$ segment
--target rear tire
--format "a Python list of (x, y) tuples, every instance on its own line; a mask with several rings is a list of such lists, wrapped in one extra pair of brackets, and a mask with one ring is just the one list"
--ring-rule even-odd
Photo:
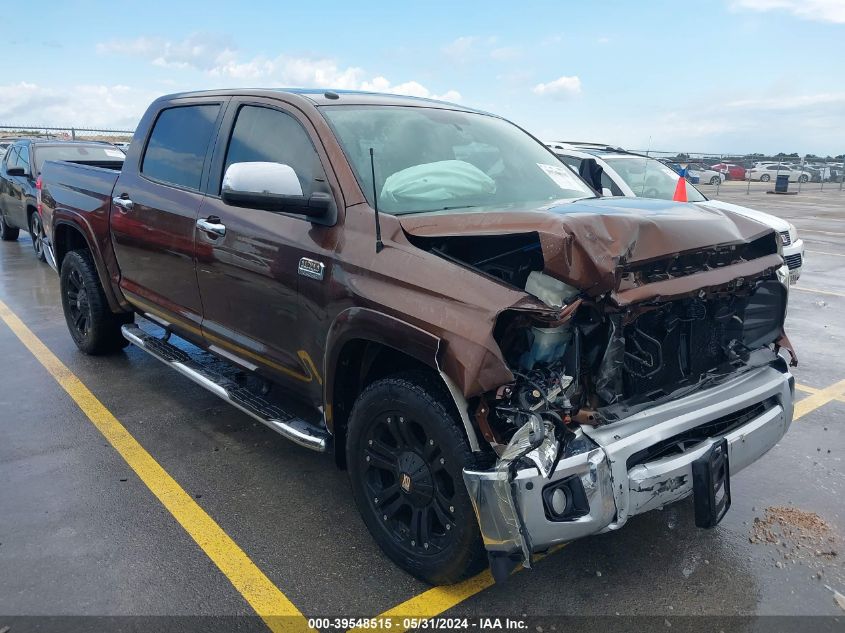
[(4, 217), (0, 214), (0, 240), (5, 241), (16, 241), (19, 236), (19, 229), (9, 226), (6, 222)]
[(33, 245), (33, 246), (37, 259), (42, 262), (46, 261), (44, 246), (44, 233), (42, 220), (40, 214), (36, 211), (31, 211), (29, 219), (29, 230)]
[(802, 175), (798, 177), (798, 182), (803, 184), (808, 182), (808, 178), (806, 175)]
[(715, 186), (716, 185), (720, 184), (721, 178), (718, 176), (713, 176), (710, 181), (710, 184)]
[(103, 355), (117, 352), (127, 346), (129, 342), (121, 335), (121, 325), (133, 322), (133, 313), (115, 314), (111, 312), (90, 253), (86, 249), (68, 252), (62, 261), (60, 282), (62, 305), (68, 329), (77, 346), (83, 353), (91, 355)]
[(409, 372), (379, 380), (368, 386), (358, 398), (350, 416), (346, 454), (354, 499), (365, 523), (374, 539), (388, 557), (410, 574), (426, 582), (437, 585), (455, 583), (483, 569), (487, 561), (474, 511), (463, 481), (462, 468), (474, 464), (474, 458), (456, 418), (451, 398), (436, 378), (421, 372)]

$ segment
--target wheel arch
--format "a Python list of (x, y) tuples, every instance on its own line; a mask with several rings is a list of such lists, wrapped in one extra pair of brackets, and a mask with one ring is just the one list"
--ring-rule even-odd
[(90, 252), (95, 265), (100, 282), (111, 310), (116, 313), (127, 312), (128, 303), (116, 293), (101, 259), (99, 250), (86, 232), (77, 223), (64, 219), (57, 219), (54, 224), (52, 245), (53, 253), (57, 269), (61, 271), (62, 262), (67, 253), (71, 251), (84, 249)]
[(376, 380), (401, 371), (418, 370), (429, 372), (440, 381), (451, 395), (455, 413), (461, 421), (470, 446), (475, 451), (479, 450), (478, 436), (469, 418), (467, 401), (449, 377), (440, 368), (438, 358), (442, 343), (440, 338), (409, 323), (377, 311), (365, 308), (349, 308), (337, 316), (329, 330), (324, 361), (324, 402), (327, 424), (334, 437), (334, 449), (336, 464), (345, 469), (345, 452), (346, 426), (355, 400), (364, 388)]

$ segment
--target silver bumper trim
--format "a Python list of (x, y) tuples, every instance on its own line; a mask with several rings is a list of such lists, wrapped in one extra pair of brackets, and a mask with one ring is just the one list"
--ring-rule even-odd
[[(593, 450), (560, 460), (549, 478), (543, 477), (536, 467), (527, 466), (517, 471), (513, 479), (512, 494), (525, 534), (515, 534), (501, 495), (496, 495), (496, 483), (500, 478), (496, 470), (464, 470), (464, 479), (477, 516), (486, 548), (490, 551), (518, 556), (522, 538), (528, 541), (532, 552), (543, 551), (553, 545), (589, 535), (622, 527), (630, 517), (677, 501), (692, 493), (692, 462), (706, 452), (721, 437), (727, 438), (731, 473), (735, 474), (758, 459), (776, 444), (788, 429), (793, 413), (793, 398), (790, 375), (767, 365), (751, 371), (723, 384), (647, 410), (610, 425), (597, 428), (583, 428), (583, 433), (596, 444)], [(683, 453), (633, 466), (629, 471), (627, 464), (628, 457), (661, 441), (767, 400), (771, 406), (735, 430), (700, 442)], [(542, 489), (575, 476), (583, 487), (589, 506), (587, 513), (570, 520), (552, 520), (547, 514)]]

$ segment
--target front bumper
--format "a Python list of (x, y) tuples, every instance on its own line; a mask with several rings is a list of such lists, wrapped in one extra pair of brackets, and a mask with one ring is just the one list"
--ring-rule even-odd
[[(501, 470), (464, 470), (464, 479), (474, 506), (486, 548), (493, 555), (520, 559), (527, 565), (524, 552), (542, 552), (554, 545), (592, 534), (621, 528), (630, 517), (683, 499), (692, 493), (692, 463), (723, 437), (727, 438), (730, 469), (733, 475), (758, 459), (776, 444), (787, 430), (792, 420), (794, 381), (783, 361), (779, 358), (771, 364), (756, 368), (719, 385), (641, 412), (604, 427), (581, 427), (593, 448), (572, 456), (561, 458), (547, 479), (536, 467), (527, 465), (518, 469), (508, 481), (503, 481)], [(765, 402), (759, 414), (726, 433), (705, 439), (677, 454), (629, 466), (629, 459), (642, 451), (701, 425), (721, 420)], [(582, 508), (573, 518), (555, 519), (543, 492), (564, 483), (577, 486)]]
[(798, 239), (787, 246), (783, 246), (783, 257), (785, 262), (789, 269), (789, 283), (794, 283), (799, 279), (803, 269), (804, 257), (804, 244), (802, 239)]

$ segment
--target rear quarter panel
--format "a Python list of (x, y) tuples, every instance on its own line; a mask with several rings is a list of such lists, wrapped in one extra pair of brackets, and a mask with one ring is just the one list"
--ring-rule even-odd
[(60, 270), (61, 260), (66, 253), (66, 247), (56, 237), (62, 226), (73, 227), (83, 235), (91, 252), (110, 305), (113, 310), (125, 309), (128, 305), (118, 289), (120, 275), (111, 243), (109, 220), (112, 192), (120, 171), (63, 162), (47, 161), (42, 170), (42, 208), (45, 230), (56, 257), (56, 263)]

